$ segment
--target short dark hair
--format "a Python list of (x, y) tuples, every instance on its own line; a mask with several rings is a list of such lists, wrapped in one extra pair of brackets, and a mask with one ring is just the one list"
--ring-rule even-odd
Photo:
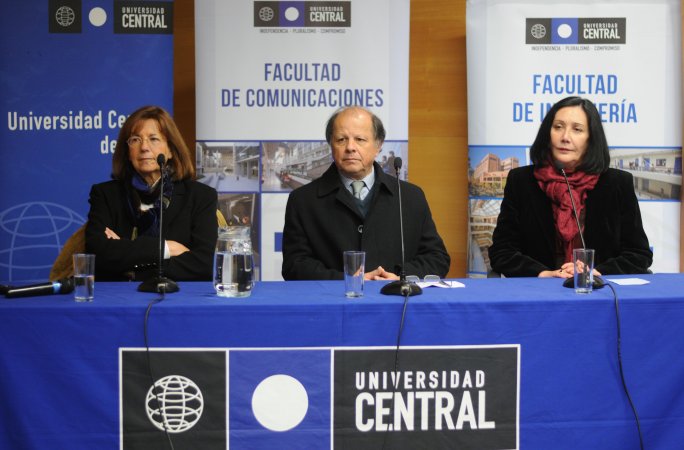
[(335, 111), (328, 120), (326, 127), (326, 140), (329, 145), (331, 143), (334, 125), (335, 121), (340, 114), (349, 110), (355, 109), (364, 111), (370, 115), (372, 123), (374, 138), (379, 148), (384, 142), (386, 134), (384, 126), (379, 117), (378, 117), (368, 109), (358, 106), (350, 106), (341, 108)]
[(177, 180), (195, 179), (195, 170), (190, 152), (174, 121), (168, 112), (159, 106), (144, 106), (133, 112), (126, 120), (120, 130), (112, 162), (112, 178), (119, 180), (129, 180), (133, 177), (134, 169), (129, 159), (129, 147), (127, 141), (131, 136), (145, 120), (151, 119), (157, 121), (161, 133), (167, 141), (170, 150), (173, 156), (169, 162), (173, 167), (173, 178)]
[(577, 169), (588, 173), (596, 174), (604, 172), (609, 168), (610, 158), (608, 146), (600, 115), (596, 107), (590, 100), (572, 95), (563, 99), (554, 104), (544, 118), (540, 126), (535, 140), (530, 149), (530, 158), (534, 165), (539, 167), (549, 165), (551, 156), (550, 151), (550, 135), (553, 122), (558, 111), (564, 107), (581, 106), (587, 117), (589, 133), (588, 147)]

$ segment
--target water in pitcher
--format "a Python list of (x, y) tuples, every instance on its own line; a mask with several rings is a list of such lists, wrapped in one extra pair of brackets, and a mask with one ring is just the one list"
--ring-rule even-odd
[(244, 297), (250, 295), (253, 285), (252, 254), (238, 254), (227, 252), (216, 252), (215, 257), (215, 276), (214, 285), (218, 295), (228, 297)]
[(249, 234), (250, 227), (234, 226), (220, 229), (216, 246), (214, 266), (214, 286), (218, 295), (224, 297), (245, 297), (250, 295), (254, 284), (253, 256), (251, 242)]

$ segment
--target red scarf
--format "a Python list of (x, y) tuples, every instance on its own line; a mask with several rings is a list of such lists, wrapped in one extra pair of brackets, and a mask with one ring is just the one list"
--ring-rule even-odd
[[(563, 246), (565, 254), (565, 261), (572, 261), (572, 253), (575, 237), (579, 234), (573, 213), (572, 204), (564, 177), (551, 165), (534, 168), (534, 175), (540, 187), (551, 201), (555, 225)], [(595, 174), (589, 174), (579, 171), (570, 173), (566, 172), (579, 217), (582, 217), (587, 192), (593, 189), (598, 181), (599, 175)]]

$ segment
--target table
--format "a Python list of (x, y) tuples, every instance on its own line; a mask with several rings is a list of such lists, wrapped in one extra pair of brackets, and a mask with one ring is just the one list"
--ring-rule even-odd
[[(276, 431), (252, 425), (241, 418), (260, 413), (239, 408), (255, 407), (258, 391), (242, 392), (246, 378), (264, 379), (280, 370), (307, 371), (305, 377), (334, 379), (335, 357), (346, 364), (363, 350), (382, 349), (392, 362), (404, 299), (380, 295), (381, 282), (367, 282), (363, 299), (344, 299), (342, 281), (308, 282), (259, 282), (250, 298), (230, 299), (215, 297), (210, 283), (180, 283), (180, 291), (151, 306), (147, 332), (155, 367), (163, 375), (165, 365), (187, 359), (187, 365), (226, 396), (207, 396), (230, 405), (223, 411), (204, 410), (207, 417), (216, 413), (220, 420), (206, 432), (216, 438), (218, 448), (352, 448), (365, 449), (364, 437), (390, 435), (388, 448), (397, 448), (392, 433), (363, 432), (350, 441), (334, 439), (338, 411), (333, 407), (335, 384), (318, 392), (310, 391), (307, 419), (326, 426), (302, 426)], [(514, 389), (517, 420), (513, 448), (534, 449), (639, 449), (639, 441), (634, 418), (620, 382), (618, 367), (615, 304), (609, 288), (579, 296), (555, 279), (464, 279), (465, 289), (426, 288), (423, 295), (409, 298), (398, 359), (408, 368), (410, 349), (473, 349), (514, 351), (520, 379), (508, 382)], [(136, 292), (137, 283), (98, 283), (93, 303), (75, 304), (69, 295), (0, 300), (0, 449), (123, 449), (123, 413), (132, 372), (120, 373), (130, 364), (145, 362), (144, 321), (146, 310), (157, 295)], [(614, 286), (620, 301), (623, 364), (626, 381), (640, 418), (646, 449), (675, 449), (684, 446), (684, 274), (657, 274), (640, 276), (651, 283), (643, 286)], [(288, 386), (297, 393), (296, 379), (283, 376), (270, 388)], [(291, 426), (302, 411), (295, 401), (288, 412)], [(444, 429), (444, 449), (453, 444), (450, 437), (467, 435)], [(170, 433), (176, 449), (183, 448), (183, 433)], [(362, 426), (371, 420), (383, 418), (364, 415)], [(168, 448), (163, 440), (158, 446), (144, 448)], [(221, 370), (232, 381), (226, 385)], [(421, 431), (414, 430), (407, 435), (419, 436)], [(268, 394), (268, 385), (258, 392)], [(289, 425), (268, 422), (273, 427)]]

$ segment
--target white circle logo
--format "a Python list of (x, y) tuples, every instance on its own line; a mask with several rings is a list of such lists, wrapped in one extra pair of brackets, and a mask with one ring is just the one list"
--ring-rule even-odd
[(298, 19), (299, 17), (299, 10), (294, 7), (290, 7), (286, 9), (285, 14), (285, 18), (289, 21), (294, 21)]
[(566, 24), (562, 24), (558, 27), (557, 31), (558, 35), (562, 38), (565, 39), (571, 36), (572, 34), (572, 28), (570, 25)]
[(176, 375), (171, 375), (158, 380), (148, 391), (145, 402), (147, 415), (152, 424), (159, 429), (171, 433), (181, 433), (190, 429), (198, 422), (203, 411), (203, 396), (197, 385), (191, 380), (185, 377)]
[(89, 20), (92, 25), (98, 27), (103, 26), (107, 19), (107, 13), (103, 8), (99, 7), (95, 7), (90, 11), (89, 16)]
[(252, 409), (255, 417), (262, 426), (271, 431), (287, 431), (299, 425), (306, 415), (308, 408), (308, 395), (303, 385), (296, 379), (288, 375), (278, 374), (269, 377), (261, 381), (255, 390), (252, 397)]
[(75, 20), (75, 13), (73, 9), (67, 6), (60, 6), (55, 13), (55, 17), (56, 21), (60, 26), (65, 27), (71, 26)]

